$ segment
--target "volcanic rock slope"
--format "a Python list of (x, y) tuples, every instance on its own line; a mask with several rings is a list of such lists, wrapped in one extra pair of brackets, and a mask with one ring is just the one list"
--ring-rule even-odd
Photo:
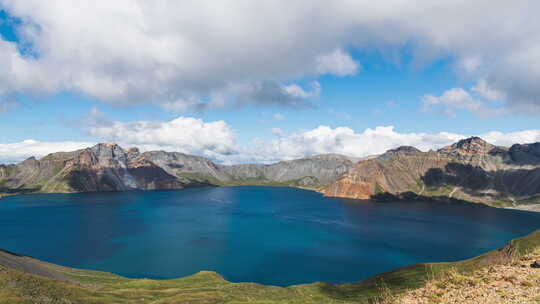
[(277, 185), (307, 187), (317, 187), (335, 180), (353, 166), (355, 160), (341, 155), (323, 155), (290, 161), (285, 161), (270, 165), (248, 165), (226, 166), (217, 165), (206, 158), (174, 152), (154, 151), (141, 153), (135, 148), (125, 150), (116, 144), (99, 144), (93, 147), (71, 152), (62, 152), (50, 154), (40, 159), (30, 158), (16, 165), (0, 165), (0, 193), (65, 192), (80, 192), (167, 189), (176, 189), (204, 185)]
[(494, 146), (477, 137), (472, 137), (435, 151), (422, 152), (412, 147), (401, 147), (387, 152), (375, 158), (361, 161), (337, 180), (318, 190), (328, 196), (367, 199), (384, 196), (388, 194), (410, 198), (419, 197), (430, 197), (449, 198), (484, 203), (496, 206), (506, 206), (518, 203), (527, 203), (540, 202), (540, 143), (520, 145), (516, 144), (509, 148)]
[(148, 160), (134, 148), (126, 151), (116, 144), (99, 144), (93, 147), (72, 152), (62, 152), (50, 154), (41, 159), (30, 158), (16, 165), (5, 165), (0, 167), (0, 186), (6, 192), (79, 192), (102, 191), (113, 191), (137, 189), (176, 189), (184, 186), (179, 180)]
[(177, 176), (187, 181), (195, 181), (217, 185), (269, 185), (302, 186), (311, 187), (324, 185), (334, 181), (349, 170), (358, 159), (336, 154), (327, 154), (288, 161), (283, 161), (268, 165), (251, 164), (226, 166), (216, 164), (205, 158), (174, 152), (153, 151), (143, 153), (144, 157), (167, 171), (170, 175)]

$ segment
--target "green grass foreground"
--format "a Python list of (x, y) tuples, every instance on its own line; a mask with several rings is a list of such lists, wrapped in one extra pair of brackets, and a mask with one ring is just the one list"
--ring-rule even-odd
[(394, 271), (378, 275), (357, 283), (338, 284), (318, 283), (285, 287), (268, 286), (252, 283), (232, 283), (225, 280), (217, 273), (205, 271), (183, 278), (167, 280), (129, 279), (108, 273), (67, 268), (33, 260), (52, 273), (66, 279), (56, 280), (19, 271), (3, 266), (0, 258), (0, 304), (37, 303), (107, 303), (158, 303), (162, 304), (185, 303), (195, 304), (212, 303), (379, 303), (384, 297), (401, 293), (407, 290), (422, 287), (426, 281), (444, 276), (452, 270), (465, 274), (486, 266), (504, 263), (527, 254), (540, 247), (540, 229), (530, 235), (513, 240), (505, 247), (468, 260), (449, 263), (425, 263), (400, 268)]

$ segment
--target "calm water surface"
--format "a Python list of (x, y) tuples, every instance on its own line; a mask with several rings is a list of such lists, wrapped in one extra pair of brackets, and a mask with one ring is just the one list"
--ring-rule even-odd
[(284, 286), (317, 281), (340, 282), (352, 282), (408, 264), (432, 261), (452, 261), (471, 257), (503, 245), (509, 240), (540, 228), (540, 213), (497, 209), (473, 206), (417, 202), (382, 203), (326, 198), (315, 192), (289, 188), (263, 187), (220, 187), (170, 191), (74, 194), (51, 194), (8, 197), (0, 201), (0, 247), (61, 265), (112, 272), (128, 277), (173, 278), (189, 275), (202, 270), (214, 270), (233, 282), (247, 281)]

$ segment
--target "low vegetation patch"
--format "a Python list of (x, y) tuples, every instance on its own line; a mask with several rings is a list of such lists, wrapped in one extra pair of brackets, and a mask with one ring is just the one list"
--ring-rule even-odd
[[(540, 230), (529, 235), (512, 241), (505, 247), (468, 260), (450, 263), (432, 263), (411, 265), (391, 272), (381, 274), (357, 283), (340, 284), (318, 283), (285, 287), (268, 286), (252, 283), (232, 283), (225, 280), (217, 273), (203, 271), (191, 276), (170, 280), (130, 279), (107, 273), (73, 269), (48, 264), (44, 265), (52, 271), (62, 274), (68, 280), (60, 281), (17, 271), (6, 267), (0, 267), (0, 304), (5, 303), (151, 303), (161, 304), (184, 303), (369, 303), (377, 304), (392, 303), (478, 303), (476, 302), (448, 302), (459, 291), (472, 291), (497, 285), (493, 292), (504, 303), (528, 303), (535, 300), (540, 291), (540, 270), (531, 268), (529, 265), (533, 259), (540, 259)], [(532, 292), (525, 298), (517, 298), (516, 294), (525, 290)], [(512, 299), (520, 299), (526, 302), (511, 302)]]
[(473, 304), (480, 303), (537, 304), (540, 300), (540, 270), (532, 268), (529, 265), (540, 258), (540, 248), (525, 255), (499, 263), (480, 268), (466, 274), (462, 274), (455, 270), (448, 272), (446, 276), (428, 281), (424, 287), (409, 291), (399, 296), (395, 296), (392, 300), (393, 304), (456, 303)]

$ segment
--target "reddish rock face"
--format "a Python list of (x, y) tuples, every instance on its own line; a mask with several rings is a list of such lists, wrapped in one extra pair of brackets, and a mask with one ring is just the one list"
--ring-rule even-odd
[(375, 194), (386, 193), (397, 195), (404, 193), (411, 192), (424, 196), (440, 196), (490, 204), (503, 201), (510, 203), (522, 200), (540, 200), (540, 161), (532, 162), (536, 156), (522, 155), (526, 151), (537, 152), (529, 147), (514, 147), (514, 155), (519, 153), (521, 162), (513, 160), (507, 149), (492, 145), (479, 138), (470, 138), (436, 151), (422, 152), (407, 147), (391, 150), (374, 159), (360, 161), (344, 175), (335, 181), (318, 190), (328, 196), (367, 199), (372, 198)]
[(367, 200), (371, 198), (375, 193), (374, 184), (376, 183), (370, 182), (357, 181), (347, 177), (342, 177), (337, 181), (323, 188), (322, 192), (327, 196), (332, 197), (341, 197), (357, 199)]

